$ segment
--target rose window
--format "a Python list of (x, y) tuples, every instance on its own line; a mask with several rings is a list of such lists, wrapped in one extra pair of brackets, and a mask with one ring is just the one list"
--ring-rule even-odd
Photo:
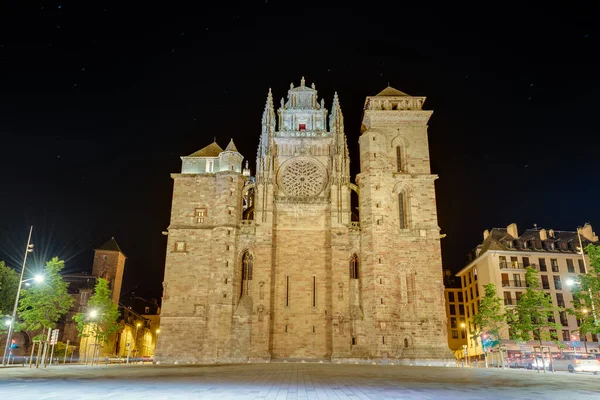
[(325, 180), (322, 170), (313, 162), (301, 160), (292, 163), (284, 169), (281, 182), (286, 193), (291, 196), (304, 197), (317, 195), (322, 191)]

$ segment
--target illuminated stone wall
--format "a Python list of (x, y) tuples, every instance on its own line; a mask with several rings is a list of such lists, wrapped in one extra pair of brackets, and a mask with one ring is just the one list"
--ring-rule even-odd
[[(168, 234), (160, 335), (155, 357), (158, 362), (197, 363), (267, 361), (272, 359), (361, 361), (380, 360), (401, 363), (455, 365), (447, 345), (441, 259), (434, 186), (435, 175), (430, 174), (426, 124), (432, 111), (422, 111), (423, 97), (411, 97), (389, 87), (377, 96), (367, 98), (360, 141), (360, 172), (354, 185), (350, 178), (350, 164), (340, 101), (335, 94), (330, 113), (318, 99), (314, 85), (306, 86), (303, 78), (299, 87), (292, 86), (276, 112), (270, 90), (263, 115), (255, 178), (241, 175), (241, 154), (232, 170), (206, 174), (171, 174), (174, 182), (171, 218)], [(253, 189), (254, 219), (242, 220), (248, 190)], [(352, 221), (351, 192), (359, 193), (359, 221)], [(214, 157), (210, 145), (194, 154)], [(247, 254), (252, 258), (251, 275), (247, 269)]]

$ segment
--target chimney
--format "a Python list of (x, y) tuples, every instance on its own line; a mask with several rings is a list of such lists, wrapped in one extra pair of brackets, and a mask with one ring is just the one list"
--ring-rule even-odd
[(487, 230), (486, 229), (483, 233), (483, 238), (484, 242), (488, 237), (489, 235), (489, 231)]
[(513, 237), (514, 238), (518, 238), (519, 236), (517, 227), (516, 223), (511, 223), (511, 224), (507, 226), (507, 233)]
[(581, 235), (591, 242), (597, 242), (599, 237), (595, 235), (595, 232), (593, 232), (592, 227), (589, 223), (586, 223), (583, 228), (578, 228)]
[(543, 228), (539, 230), (539, 236), (541, 241), (543, 241), (547, 240), (547, 231)]

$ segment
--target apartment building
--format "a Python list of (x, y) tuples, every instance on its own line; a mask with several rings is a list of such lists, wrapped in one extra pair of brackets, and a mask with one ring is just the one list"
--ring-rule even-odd
[[(503, 307), (514, 307), (522, 294), (526, 290), (525, 273), (528, 266), (535, 268), (539, 273), (541, 287), (551, 296), (554, 305), (558, 308), (572, 307), (572, 295), (573, 285), (568, 284), (579, 275), (586, 273), (589, 263), (588, 257), (581, 254), (580, 249), (590, 243), (599, 244), (598, 239), (589, 223), (575, 231), (562, 231), (540, 228), (528, 229), (519, 233), (516, 223), (512, 223), (505, 228), (494, 228), (483, 232), (483, 242), (473, 250), (470, 262), (455, 275), (460, 279), (463, 303), (468, 352), (470, 356), (478, 356), (482, 354), (481, 343), (470, 339), (474, 329), (472, 318), (477, 313), (481, 298), (484, 294), (484, 286), (490, 283), (495, 285), (497, 293), (503, 301)], [(598, 336), (589, 334), (584, 337), (579, 334), (577, 318), (565, 311), (555, 312), (554, 319), (564, 327), (556, 334), (566, 349), (585, 350), (598, 348)], [(538, 341), (525, 344), (519, 344), (509, 339), (508, 328), (501, 332), (502, 342), (509, 353), (531, 351), (531, 346), (539, 344)], [(558, 352), (558, 347), (549, 341), (543, 344), (551, 346), (552, 350)], [(452, 320), (448, 313), (450, 324)]]

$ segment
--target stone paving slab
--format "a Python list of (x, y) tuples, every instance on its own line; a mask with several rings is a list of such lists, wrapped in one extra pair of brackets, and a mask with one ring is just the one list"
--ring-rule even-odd
[(316, 400), (435, 399), (600, 399), (600, 377), (591, 374), (539, 373), (535, 371), (378, 365), (318, 364), (306, 363), (267, 363), (261, 364), (213, 365), (156, 365), (58, 366), (37, 369), (21, 368), (0, 368), (0, 399), (147, 399), (211, 399), (224, 400), (233, 399)]

